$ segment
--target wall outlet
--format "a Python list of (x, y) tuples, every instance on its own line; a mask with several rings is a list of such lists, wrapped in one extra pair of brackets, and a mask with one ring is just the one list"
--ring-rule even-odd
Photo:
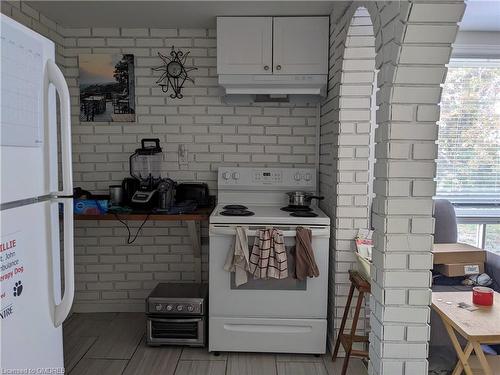
[(179, 144), (178, 149), (178, 161), (179, 165), (187, 165), (188, 163), (188, 148), (186, 144)]

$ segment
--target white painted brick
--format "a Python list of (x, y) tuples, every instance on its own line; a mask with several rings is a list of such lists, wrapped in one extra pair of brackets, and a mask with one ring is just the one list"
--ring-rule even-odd
[(405, 272), (397, 271), (389, 271), (384, 273), (384, 281), (383, 279), (384, 286), (391, 287), (428, 287), (430, 284), (430, 272), (422, 272), (414, 271), (410, 272), (404, 271)]
[(103, 37), (115, 36), (119, 36), (120, 34), (120, 30), (117, 28), (92, 28), (91, 31), (92, 36)]
[(412, 191), (412, 195), (416, 197), (430, 197), (434, 195), (435, 195), (436, 187), (436, 183), (433, 181), (415, 181), (413, 182)]
[(461, 3), (449, 4), (415, 3), (412, 7), (409, 19), (410, 22), (458, 22), (462, 16), (465, 9), (465, 4)]
[(411, 290), (411, 288), (408, 293), (408, 303), (411, 305), (415, 305), (426, 306), (430, 304), (431, 298), (431, 290), (429, 289), (415, 289)]
[(406, 45), (401, 48), (400, 62), (408, 64), (444, 64), (448, 63), (451, 53), (451, 48), (447, 46), (416, 46)]
[(436, 43), (449, 43), (454, 40), (456, 33), (459, 27), (455, 25), (415, 25), (411, 24), (407, 26), (405, 37), (405, 42), (410, 43), (427, 43), (431, 42)]
[(440, 113), (439, 106), (435, 105), (419, 105), (417, 111), (417, 121), (430, 121), (434, 122), (439, 120), (439, 115)]
[(149, 29), (145, 28), (122, 28), (121, 31), (121, 35), (125, 37), (145, 37), (149, 35)]
[(437, 158), (437, 153), (438, 149), (437, 144), (433, 143), (418, 143), (413, 145), (413, 159), (417, 160), (418, 159), (429, 159), (433, 160)]

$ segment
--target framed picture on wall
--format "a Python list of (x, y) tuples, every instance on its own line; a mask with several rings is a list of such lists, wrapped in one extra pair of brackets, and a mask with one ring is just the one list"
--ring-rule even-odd
[(81, 54), (79, 58), (80, 117), (80, 122), (135, 122), (135, 96), (134, 55), (130, 54)]

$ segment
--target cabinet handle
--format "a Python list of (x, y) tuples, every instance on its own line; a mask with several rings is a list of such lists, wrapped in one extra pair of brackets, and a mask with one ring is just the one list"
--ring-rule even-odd
[(276, 70), (281, 70), (282, 66), (281, 68), (281, 65), (277, 65), (276, 68)]
[(267, 65), (265, 65), (264, 67), (264, 71), (265, 69), (266, 71), (269, 70), (269, 66)]

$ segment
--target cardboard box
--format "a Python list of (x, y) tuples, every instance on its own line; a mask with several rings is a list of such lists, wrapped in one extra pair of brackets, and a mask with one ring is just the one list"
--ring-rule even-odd
[(446, 276), (451, 277), (464, 276), (484, 273), (484, 263), (473, 264), (467, 263), (459, 263), (457, 264), (440, 264), (434, 266), (434, 270)]
[(461, 243), (449, 243), (447, 244), (434, 244), (433, 246), (434, 264), (457, 264), (459, 263), (478, 264), (486, 262), (486, 254), (484, 250), (473, 246)]

